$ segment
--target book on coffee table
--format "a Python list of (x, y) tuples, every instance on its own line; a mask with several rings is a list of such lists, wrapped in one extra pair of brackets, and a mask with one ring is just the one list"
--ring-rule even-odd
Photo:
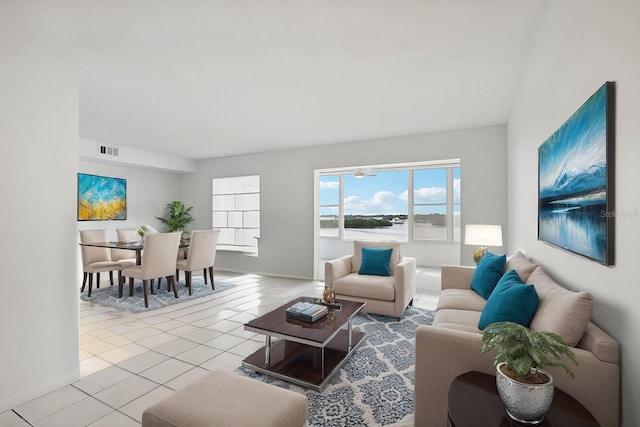
[(328, 308), (325, 306), (320, 304), (316, 304), (309, 302), (301, 301), (294, 304), (285, 310), (286, 316), (295, 319), (313, 322), (319, 319), (328, 313)]

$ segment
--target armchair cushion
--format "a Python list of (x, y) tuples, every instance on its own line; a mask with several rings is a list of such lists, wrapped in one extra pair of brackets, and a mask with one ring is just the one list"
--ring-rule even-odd
[(359, 274), (364, 275), (370, 275), (389, 276), (391, 275), (390, 266), (390, 261), (393, 249), (391, 248), (386, 249), (382, 248), (376, 248), (362, 247), (362, 262), (359, 270)]
[(538, 307), (539, 298), (534, 286), (525, 284), (515, 270), (509, 270), (500, 280), (486, 303), (479, 319), (478, 328), (483, 329), (492, 323), (505, 321), (518, 323), (528, 327)]
[(371, 299), (386, 301), (394, 301), (396, 296), (395, 291), (395, 277), (365, 275), (361, 275), (356, 273), (351, 273), (345, 277), (338, 279), (333, 282), (333, 290), (337, 295), (341, 295)]
[(401, 260), (400, 248), (402, 243), (391, 241), (384, 242), (378, 241), (364, 241), (354, 240), (354, 250), (351, 262), (352, 273), (357, 273), (359, 272), (362, 260), (362, 247), (375, 248), (389, 248), (393, 249), (390, 261), (390, 271), (393, 276), (395, 268)]
[(507, 256), (503, 255), (498, 256), (491, 253), (487, 252), (481, 259), (473, 275), (471, 282), (471, 289), (476, 292), (484, 298), (488, 299), (503, 274)]

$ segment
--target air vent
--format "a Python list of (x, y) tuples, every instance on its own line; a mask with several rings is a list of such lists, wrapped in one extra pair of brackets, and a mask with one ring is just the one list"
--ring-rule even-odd
[(113, 156), (117, 157), (119, 154), (118, 148), (103, 145), (99, 145), (98, 148), (98, 154), (103, 155), (109, 156)]

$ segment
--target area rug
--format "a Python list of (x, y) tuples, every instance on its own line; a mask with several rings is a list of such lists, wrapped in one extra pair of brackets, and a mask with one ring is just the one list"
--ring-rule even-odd
[(240, 367), (236, 371), (252, 378), (307, 395), (309, 403), (308, 426), (413, 426), (413, 399), (415, 375), (414, 356), (415, 330), (420, 325), (431, 324), (435, 312), (419, 308), (409, 307), (401, 321), (397, 322), (395, 318), (368, 314), (360, 314), (355, 317), (353, 323), (354, 328), (367, 332), (365, 340), (331, 381), (324, 391), (320, 393)]
[(205, 284), (202, 276), (192, 277), (192, 295), (189, 295), (188, 289), (183, 280), (176, 283), (179, 298), (175, 298), (173, 291), (167, 293), (167, 280), (163, 278), (160, 290), (156, 290), (154, 296), (148, 291), (148, 303), (149, 307), (145, 307), (143, 290), (141, 281), (136, 281), (134, 287), (134, 293), (132, 297), (129, 296), (129, 287), (128, 282), (124, 285), (122, 298), (118, 298), (118, 286), (104, 286), (99, 289), (92, 289), (92, 297), (88, 297), (86, 290), (81, 296), (82, 300), (113, 308), (122, 311), (127, 311), (133, 313), (139, 313), (164, 307), (174, 304), (206, 296), (232, 288), (235, 284), (219, 280), (215, 280), (215, 290), (212, 290), (210, 284)]

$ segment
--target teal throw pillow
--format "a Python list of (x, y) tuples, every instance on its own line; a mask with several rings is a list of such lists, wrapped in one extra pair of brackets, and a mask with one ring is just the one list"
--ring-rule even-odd
[(488, 299), (503, 274), (507, 256), (503, 255), (498, 256), (491, 253), (487, 252), (481, 259), (476, 268), (471, 281), (471, 288), (485, 299)]
[(382, 248), (374, 248), (362, 247), (362, 262), (358, 274), (367, 275), (391, 276), (390, 266), (390, 262), (393, 249), (391, 248), (386, 249)]
[(539, 302), (539, 298), (534, 286), (529, 284), (525, 284), (515, 270), (511, 270), (502, 277), (489, 297), (481, 314), (478, 326), (480, 330), (493, 323), (504, 321), (518, 323), (528, 327), (537, 309)]

